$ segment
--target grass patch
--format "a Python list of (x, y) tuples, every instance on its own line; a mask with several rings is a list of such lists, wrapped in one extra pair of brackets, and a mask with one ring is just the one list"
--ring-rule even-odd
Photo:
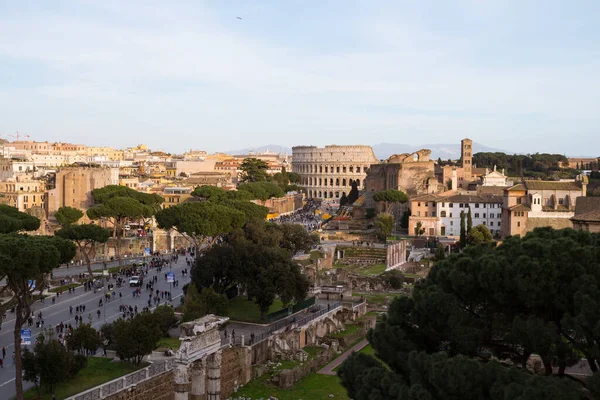
[(267, 382), (268, 374), (258, 379), (253, 380), (231, 397), (262, 398), (267, 398), (270, 396), (274, 396), (281, 400), (296, 400), (300, 399), (313, 400), (321, 400), (330, 399), (328, 394), (333, 394), (335, 399), (349, 400), (349, 399), (337, 376), (320, 375), (313, 373), (300, 381), (292, 389), (281, 389), (271, 385)]
[(316, 250), (310, 252), (310, 256), (309, 258), (310, 260), (314, 260), (318, 259), (323, 258), (323, 256), (321, 252)]
[(359, 353), (365, 354), (368, 355), (375, 356), (375, 352), (371, 345), (369, 344), (359, 351)]
[(386, 269), (386, 265), (382, 263), (378, 264), (368, 265), (356, 265), (352, 264), (348, 265), (344, 264), (338, 264), (340, 263), (334, 265), (335, 269), (336, 268), (344, 269), (353, 273), (358, 274), (362, 276), (376, 276), (380, 275), (384, 273)]
[(180, 348), (181, 342), (178, 338), (168, 337), (164, 337), (159, 340), (159, 341), (156, 348), (157, 351), (163, 351), (168, 349), (171, 348), (175, 351), (176, 351)]
[[(80, 370), (74, 378), (58, 385), (55, 390), (56, 398), (63, 399), (130, 373), (148, 365), (143, 363), (138, 366), (123, 362), (111, 362), (112, 359), (96, 357), (88, 357), (88, 364), (84, 369)], [(35, 389), (34, 387), (26, 392), (24, 397), (27, 399), (38, 399)], [(43, 400), (51, 400), (53, 394), (43, 394), (39, 399)]]
[(81, 286), (80, 284), (73, 283), (65, 285), (64, 285), (53, 288), (48, 291), (51, 292), (56, 293), (61, 291), (62, 290), (64, 292), (68, 292), (69, 288), (73, 288)]
[[(227, 309), (227, 315), (231, 320), (236, 321), (255, 323), (265, 323), (261, 319), (259, 306), (250, 300), (249, 302), (245, 296), (239, 296), (230, 300)], [(284, 307), (280, 299), (276, 299), (269, 309), (266, 314), (269, 314), (280, 310)]]
[(302, 349), (302, 350), (309, 354), (310, 358), (314, 358), (318, 356), (323, 350), (324, 349), (320, 347), (308, 346), (307, 346)]
[(354, 324), (348, 324), (343, 328), (346, 328), (342, 331), (340, 331), (333, 334), (329, 335), (330, 337), (340, 339), (354, 334), (358, 332), (360, 327), (358, 325)]

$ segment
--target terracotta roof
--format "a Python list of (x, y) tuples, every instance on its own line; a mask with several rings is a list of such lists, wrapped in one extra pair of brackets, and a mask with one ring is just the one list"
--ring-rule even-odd
[(530, 207), (529, 207), (526, 205), (522, 204), (518, 204), (509, 208), (509, 210), (514, 211), (527, 211), (527, 212), (531, 211)]
[(552, 181), (530, 180), (525, 181), (517, 184), (507, 189), (508, 190), (581, 190), (582, 188), (581, 183), (576, 181)]
[(447, 202), (458, 203), (502, 203), (503, 201), (502, 196), (488, 196), (466, 195), (462, 194), (448, 197), (443, 200)]
[(524, 184), (520, 183), (505, 189), (506, 190), (511, 191), (509, 190), (522, 191), (526, 191), (527, 189)]
[(561, 205), (560, 204), (556, 206), (556, 210), (554, 207), (550, 206), (542, 206), (542, 211), (547, 212), (572, 212), (574, 211), (567, 206), (563, 205)]
[(411, 201), (422, 201), (420, 202), (427, 201), (442, 201), (446, 198), (437, 196), (431, 194), (427, 194), (425, 195), (419, 196), (411, 199)]
[(477, 190), (478, 195), (489, 195), (502, 196), (503, 194), (504, 189), (508, 188), (504, 186), (479, 186), (478, 185)]
[(590, 211), (590, 212), (577, 215), (571, 218), (572, 221), (589, 222), (600, 223), (600, 210), (595, 210), (597, 211)]
[(575, 217), (595, 211), (600, 211), (600, 197), (576, 197), (575, 213)]

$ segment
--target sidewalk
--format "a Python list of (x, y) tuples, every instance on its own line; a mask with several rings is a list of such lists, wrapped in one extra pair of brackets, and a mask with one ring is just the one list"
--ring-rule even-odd
[(361, 349), (365, 347), (369, 344), (366, 338), (360, 342), (355, 345), (350, 349), (345, 352), (317, 372), (318, 374), (329, 375), (336, 375), (336, 372), (332, 371), (336, 368), (352, 354), (352, 353), (360, 351)]

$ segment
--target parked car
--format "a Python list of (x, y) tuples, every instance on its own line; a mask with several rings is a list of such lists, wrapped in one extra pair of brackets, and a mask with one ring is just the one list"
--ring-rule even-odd
[(130, 276), (129, 283), (130, 287), (136, 287), (141, 286), (142, 282), (142, 279), (138, 276), (132, 276), (131, 278)]

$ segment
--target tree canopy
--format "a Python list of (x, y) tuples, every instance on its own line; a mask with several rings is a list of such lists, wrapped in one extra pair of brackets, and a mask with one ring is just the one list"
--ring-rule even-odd
[(264, 161), (260, 159), (254, 158), (247, 158), (243, 160), (240, 168), (242, 172), (241, 177), (242, 182), (260, 182), (267, 181), (268, 177), (268, 164)]
[(63, 206), (58, 209), (54, 215), (58, 222), (60, 226), (65, 227), (74, 224), (82, 218), (84, 214), (81, 210), (71, 207), (67, 206)]
[(351, 185), (351, 189), (347, 197), (347, 204), (352, 205), (359, 198), (358, 181), (359, 180), (352, 180), (350, 184)]
[[(298, 266), (292, 259), (292, 255), (300, 251), (307, 251), (318, 242), (318, 236), (309, 234), (302, 226), (291, 224), (277, 225), (258, 220), (247, 222), (244, 227), (233, 232), (225, 237), (224, 243), (214, 246), (200, 257), (191, 272), (192, 280), (197, 288), (202, 291), (211, 288), (218, 294), (224, 293), (229, 289), (238, 285), (244, 286), (249, 296), (258, 304), (263, 316), (278, 295), (285, 304), (294, 300), (299, 301), (305, 298), (308, 287), (308, 280), (302, 275)], [(218, 300), (215, 296), (210, 296), (210, 304), (214, 303)]]
[(276, 197), (280, 197), (284, 196), (284, 192), (276, 183), (272, 182), (253, 182), (241, 184), (238, 188), (238, 192), (246, 191), (250, 193), (253, 199), (265, 201), (271, 198)]
[[(426, 278), (415, 285), (412, 298), (402, 296), (393, 302), (388, 313), (367, 336), (381, 361), (389, 367), (389, 372), (379, 361), (367, 356), (353, 357), (341, 367), (340, 374), (350, 396), (357, 400), (377, 398), (399, 399), (412, 393), (427, 399), (487, 399), (522, 398), (581, 399), (584, 392), (569, 380), (555, 378), (565, 375), (565, 368), (578, 362), (580, 355), (585, 356), (594, 374), (600, 366), (600, 332), (597, 328), (600, 312), (600, 235), (568, 229), (539, 228), (521, 238), (509, 237), (499, 246), (467, 246), (461, 254), (454, 254), (436, 264)], [(547, 377), (531, 375), (523, 369), (533, 354), (538, 354)], [(480, 360), (487, 354), (498, 360), (486, 364)]]
[(155, 217), (159, 228), (164, 229), (174, 229), (180, 233), (188, 236), (194, 245), (199, 249), (202, 243), (209, 245), (213, 243), (222, 235), (230, 232), (237, 228), (241, 228), (246, 220), (245, 212), (210, 201), (203, 202), (188, 202), (164, 209), (157, 213)]
[(392, 215), (388, 213), (380, 213), (376, 219), (376, 226), (378, 229), (378, 235), (381, 240), (385, 240), (389, 236), (390, 236), (393, 230), (394, 224), (394, 219)]
[(87, 210), (88, 217), (93, 220), (103, 220), (111, 224), (113, 228), (113, 236), (115, 239), (115, 249), (120, 266), (122, 261), (121, 256), (121, 238), (124, 233), (124, 228), (125, 224), (131, 221), (140, 220), (152, 217), (160, 208), (161, 204), (164, 200), (161, 196), (139, 192), (127, 187), (116, 185), (111, 185), (101, 188), (95, 189), (91, 192), (95, 205)]
[(396, 204), (405, 203), (408, 201), (408, 196), (404, 192), (394, 189), (389, 189), (385, 190), (379, 191), (374, 194), (373, 199), (378, 202), (384, 202), (386, 206), (386, 212), (390, 212), (392, 205)]
[(523, 176), (532, 178), (549, 179), (572, 178), (578, 173), (575, 169), (564, 168), (563, 165), (568, 164), (568, 160), (564, 155), (558, 154), (539, 153), (524, 155), (512, 155), (499, 152), (481, 152), (473, 155), (472, 163), (481, 168), (492, 168), (496, 166), (498, 170), (505, 169), (508, 176)]
[(483, 225), (479, 225), (472, 228), (468, 234), (466, 240), (469, 245), (475, 245), (487, 243), (491, 243), (493, 240), (493, 236), (487, 226)]
[[(40, 292), (46, 287), (46, 277), (52, 270), (61, 264), (68, 262), (75, 256), (76, 248), (72, 242), (57, 236), (31, 236), (23, 234), (11, 233), (13, 234), (0, 234), (0, 280), (7, 282), (0, 290), (0, 297), (11, 297), (9, 300), (0, 305), (0, 313), (5, 313), (9, 307), (14, 307), (15, 322), (13, 332), (13, 338), (15, 345), (15, 362), (16, 374), (15, 383), (17, 399), (23, 399), (22, 372), (22, 364), (20, 340), (20, 330), (30, 314), (33, 301), (33, 294), (36, 290)], [(16, 216), (16, 220), (30, 220)]]
[(83, 224), (81, 225), (68, 225), (54, 233), (55, 235), (72, 241), (76, 244), (86, 263), (89, 275), (92, 276), (93, 274), (91, 267), (91, 257), (95, 250), (95, 245), (98, 243), (107, 243), (112, 233), (106, 229), (94, 224)]
[(23, 231), (34, 231), (40, 228), (40, 220), (33, 216), (19, 211), (17, 208), (2, 204), (0, 204), (0, 234), (4, 234), (9, 233)]

